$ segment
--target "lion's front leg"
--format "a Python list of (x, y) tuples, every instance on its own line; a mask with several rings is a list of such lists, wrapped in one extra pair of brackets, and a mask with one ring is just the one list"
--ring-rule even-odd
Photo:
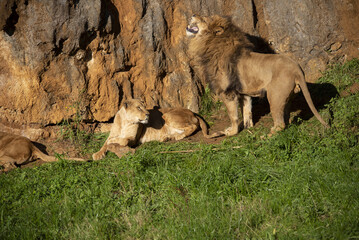
[(92, 155), (93, 160), (101, 160), (105, 155), (107, 151), (111, 151), (112, 148), (113, 150), (113, 146), (110, 146), (114, 144), (115, 144), (119, 146), (126, 147), (129, 143), (129, 139), (125, 138), (117, 137), (109, 137), (106, 141), (101, 149), (97, 152)]
[(121, 146), (128, 146), (130, 140), (129, 138), (125, 138), (117, 136), (118, 137), (109, 137), (107, 141), (107, 144), (119, 144)]
[(252, 99), (250, 96), (244, 95), (241, 98), (241, 105), (243, 121), (243, 128), (249, 128), (253, 127), (252, 110)]
[(238, 97), (236, 94), (232, 94), (228, 95), (229, 94), (222, 93), (221, 96), (222, 100), (224, 103), (227, 109), (229, 117), (231, 122), (231, 126), (229, 128), (225, 129), (224, 134), (227, 136), (232, 136), (238, 133), (239, 129), (238, 109)]
[(98, 160), (102, 159), (105, 155), (107, 151), (107, 141), (106, 141), (102, 148), (97, 152), (92, 155), (93, 160)]
[(114, 143), (110, 144), (108, 144), (108, 151), (110, 151), (114, 153), (120, 158), (128, 153), (134, 153), (135, 151), (136, 150), (132, 148), (127, 146), (122, 146), (118, 144)]

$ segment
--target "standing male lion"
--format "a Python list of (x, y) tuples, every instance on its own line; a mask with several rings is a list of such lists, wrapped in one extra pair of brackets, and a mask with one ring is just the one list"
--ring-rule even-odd
[(242, 115), (245, 128), (253, 126), (251, 106), (251, 97), (255, 97), (262, 96), (266, 93), (270, 105), (270, 109), (274, 123), (270, 133), (273, 133), (284, 128), (285, 124), (284, 116), (285, 108), (291, 94), (295, 91), (299, 90), (298, 84), (302, 90), (305, 98), (311, 110), (316, 117), (324, 126), (328, 126), (318, 113), (312, 101), (302, 70), (298, 64), (286, 56), (275, 54), (261, 54), (252, 51), (253, 47), (243, 32), (237, 27), (233, 25), (229, 19), (218, 16), (203, 17), (199, 16), (193, 16), (186, 30), (187, 35), (190, 39), (189, 46), (189, 52), (196, 67), (209, 83), (211, 88), (215, 93), (220, 95), (227, 108), (231, 123), (230, 127), (226, 129), (224, 133), (228, 136), (237, 134), (239, 129), (238, 110), (238, 100), (241, 100), (242, 106)]

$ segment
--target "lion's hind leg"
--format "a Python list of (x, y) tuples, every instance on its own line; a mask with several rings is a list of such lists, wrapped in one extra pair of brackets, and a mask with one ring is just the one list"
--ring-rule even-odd
[(11, 162), (16, 165), (26, 164), (27, 163), (34, 159), (33, 158), (32, 144), (30, 140), (24, 137), (17, 137), (17, 138), (13, 140), (9, 143), (7, 145), (3, 146), (1, 150), (2, 154), (0, 154), (0, 162)]
[(175, 134), (174, 139), (176, 140), (180, 140), (186, 137), (191, 135), (192, 134), (196, 131), (198, 127), (197, 126), (192, 124), (193, 125), (190, 125), (180, 129), (177, 129), (178, 134)]
[[(284, 117), (285, 103), (283, 102), (278, 102), (274, 104), (271, 104), (271, 101), (268, 99), (270, 103), (270, 109), (274, 124), (272, 128), (271, 129), (271, 134), (273, 134), (284, 129), (285, 127), (285, 121)], [(273, 101), (272, 99), (272, 103), (274, 103)]]
[(192, 134), (198, 129), (199, 125), (199, 121), (191, 111), (187, 109), (175, 109), (163, 115), (163, 119), (165, 120), (165, 124), (164, 129), (167, 133), (168, 138), (176, 140), (180, 140)]
[(1, 171), (6, 172), (17, 167), (15, 163), (16, 161), (17, 160), (11, 157), (5, 156), (1, 156), (0, 159), (0, 166), (4, 167), (3, 168), (2, 171), (0, 168), (0, 173)]
[(271, 134), (273, 134), (285, 128), (285, 122), (286, 106), (294, 88), (294, 83), (288, 82), (287, 85), (282, 86), (282, 90), (280, 94), (278, 94), (277, 90), (269, 87), (267, 90), (267, 96), (270, 107), (270, 111), (273, 119), (274, 125), (271, 129)]

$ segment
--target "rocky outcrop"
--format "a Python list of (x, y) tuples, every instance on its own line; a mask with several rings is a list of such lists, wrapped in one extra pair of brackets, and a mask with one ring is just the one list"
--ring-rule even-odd
[(353, 30), (359, 28), (359, 2), (355, 0), (348, 0), (344, 1), (336, 0), (325, 1), (321, 0), (298, 0), (290, 1), (278, 0), (268, 1), (254, 0), (257, 11), (257, 18), (262, 20), (257, 22), (256, 29), (261, 36), (271, 43), (276, 52), (289, 54), (301, 64), (309, 81), (314, 82), (325, 68), (328, 62), (345, 57), (359, 57), (359, 52), (358, 46), (359, 34)]
[(148, 106), (182, 106), (198, 112), (203, 84), (192, 71), (186, 52), (186, 42), (185, 29), (189, 17), (195, 13), (208, 15), (212, 14), (229, 15), (238, 26), (253, 36), (263, 38), (276, 52), (290, 55), (301, 63), (310, 81), (314, 81), (318, 75), (332, 59), (358, 57), (359, 35), (359, 3), (355, 0), (294, 0), (289, 2), (284, 0), (185, 0), (181, 1), (151, 0), (71, 0), (64, 1), (50, 0), (5, 0), (0, 3), (0, 122), (15, 125), (28, 125), (40, 127), (50, 124), (56, 124), (68, 118), (79, 118), (89, 121), (109, 121), (115, 114), (122, 100), (130, 96), (143, 98)]

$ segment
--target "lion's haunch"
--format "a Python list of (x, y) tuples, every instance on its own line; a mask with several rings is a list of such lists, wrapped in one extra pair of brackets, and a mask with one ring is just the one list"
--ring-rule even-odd
[[(35, 160), (36, 159), (40, 159), (46, 162), (53, 162), (58, 160), (55, 157), (47, 155), (40, 151), (28, 138), (10, 133), (0, 132), (0, 165), (4, 166), (6, 171), (17, 166), (25, 164)], [(86, 161), (85, 159), (77, 158), (72, 158), (72, 160), (79, 161)]]

